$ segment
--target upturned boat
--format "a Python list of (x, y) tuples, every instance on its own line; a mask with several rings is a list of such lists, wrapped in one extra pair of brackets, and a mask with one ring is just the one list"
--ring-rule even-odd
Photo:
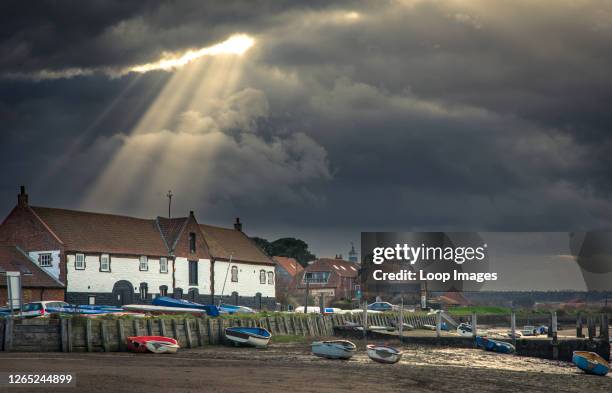
[(167, 353), (176, 353), (180, 347), (176, 339), (162, 336), (134, 336), (126, 338), (127, 348), (133, 352), (143, 353), (148, 352), (160, 354)]
[(152, 304), (156, 306), (182, 308), (187, 309), (204, 310), (208, 316), (215, 317), (219, 315), (219, 308), (214, 305), (207, 305), (198, 303), (183, 299), (176, 299), (171, 297), (165, 296), (160, 296), (152, 300)]
[(509, 354), (515, 352), (515, 347), (511, 344), (503, 341), (491, 339), (486, 337), (476, 336), (476, 342), (477, 346), (486, 350), (500, 353)]
[(314, 355), (330, 359), (347, 359), (351, 358), (356, 351), (356, 345), (350, 341), (344, 340), (334, 340), (330, 341), (316, 341), (311, 344), (311, 350)]
[(202, 309), (189, 308), (179, 307), (172, 307), (164, 306), (132, 304), (121, 306), (124, 310), (144, 313), (165, 315), (168, 314), (187, 314), (202, 315), (206, 314), (206, 311)]
[(466, 323), (460, 323), (456, 329), (457, 333), (461, 336), (467, 337), (471, 337), (473, 334), (473, 330), (471, 325)]
[(402, 352), (395, 348), (383, 345), (377, 345), (371, 344), (366, 347), (369, 358), (377, 362), (387, 364), (392, 364), (396, 363), (400, 361), (402, 357)]
[(586, 373), (595, 375), (604, 376), (609, 372), (609, 364), (606, 360), (596, 353), (587, 351), (573, 351), (572, 361), (575, 365)]
[(247, 345), (262, 348), (267, 346), (272, 336), (270, 332), (264, 328), (250, 327), (229, 327), (225, 329), (225, 337), (237, 345)]

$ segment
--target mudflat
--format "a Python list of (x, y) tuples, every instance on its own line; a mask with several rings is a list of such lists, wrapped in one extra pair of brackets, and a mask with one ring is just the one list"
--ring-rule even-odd
[(77, 384), (75, 388), (40, 387), (34, 388), (0, 388), (1, 391), (104, 392), (154, 393), (171, 392), (345, 392), (498, 392), (511, 391), (534, 392), (612, 392), (612, 376), (602, 377), (585, 375), (569, 363), (491, 353), (474, 349), (442, 348), (415, 346), (403, 346), (404, 357), (400, 363), (393, 365), (378, 364), (369, 360), (360, 343), (358, 353), (349, 361), (328, 360), (312, 356), (306, 344), (273, 344), (268, 349), (238, 348), (215, 346), (182, 351), (173, 355), (134, 354), (128, 353), (0, 353), (0, 372), (44, 371), (69, 372), (76, 374)]

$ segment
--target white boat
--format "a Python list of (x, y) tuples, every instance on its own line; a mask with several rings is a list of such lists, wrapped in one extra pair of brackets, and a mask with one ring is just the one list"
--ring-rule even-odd
[(160, 341), (149, 341), (145, 343), (147, 350), (153, 353), (160, 354), (171, 353), (175, 353), (179, 350), (179, 345), (171, 343)]
[(458, 325), (457, 329), (457, 333), (461, 336), (466, 337), (470, 337), (473, 335), (473, 331), (471, 325), (466, 323), (462, 323)]
[(173, 307), (164, 306), (146, 305), (133, 304), (122, 306), (123, 310), (141, 312), (155, 314), (184, 314), (205, 315), (206, 311), (205, 310), (189, 308)]
[(524, 336), (534, 336), (539, 335), (535, 326), (524, 326), (522, 330), (519, 332)]
[(380, 363), (391, 364), (397, 363), (402, 357), (402, 352), (395, 348), (387, 346), (381, 345), (375, 345), (371, 344), (366, 346), (368, 356), (373, 360)]
[(272, 336), (270, 332), (264, 328), (250, 327), (229, 327), (225, 329), (225, 337), (237, 345), (239, 344), (253, 346), (258, 348), (262, 348), (267, 346)]
[(424, 324), (422, 327), (423, 329), (430, 330), (437, 330), (435, 325), (428, 324)]
[(326, 358), (331, 359), (347, 359), (351, 358), (356, 351), (356, 345), (350, 341), (344, 340), (334, 340), (330, 341), (316, 341), (311, 344), (311, 349), (313, 354), (317, 356)]

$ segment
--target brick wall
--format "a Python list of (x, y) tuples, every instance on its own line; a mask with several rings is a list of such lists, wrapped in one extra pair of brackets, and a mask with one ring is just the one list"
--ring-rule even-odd
[[(23, 298), (23, 302), (26, 303), (35, 301), (48, 300), (64, 300), (65, 295), (63, 289), (47, 288), (31, 288), (23, 287), (22, 290)], [(8, 302), (8, 296), (6, 287), (0, 287), (0, 306), (5, 306)]]

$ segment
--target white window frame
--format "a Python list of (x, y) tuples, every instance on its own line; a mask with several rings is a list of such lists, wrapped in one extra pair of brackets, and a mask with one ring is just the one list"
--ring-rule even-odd
[[(101, 254), (100, 257), (100, 272), (109, 272), (111, 271), (111, 267), (110, 254)], [(106, 256), (107, 263), (106, 266), (106, 269), (103, 268), (103, 261)]]
[(149, 271), (148, 258), (147, 256), (140, 256), (139, 261), (139, 271)]
[(88, 304), (91, 305), (95, 305), (96, 303), (96, 299), (95, 295), (89, 295), (88, 298)]
[(267, 280), (266, 274), (267, 274), (265, 270), (263, 269), (261, 269), (260, 272), (260, 283), (261, 285), (265, 285), (266, 283), (266, 278)]
[[(85, 270), (86, 266), (85, 259), (85, 254), (81, 253), (77, 253), (76, 255), (75, 253), (75, 270)], [(79, 264), (79, 257), (82, 257), (81, 261), (81, 264)]]
[[(166, 257), (160, 257), (160, 273), (168, 273), (168, 258)], [(165, 263), (162, 263), (163, 262)]]
[[(52, 267), (52, 254), (50, 253), (42, 253), (38, 255), (39, 266), (44, 267)], [(43, 256), (45, 260), (46, 259), (48, 258), (48, 263), (43, 263)]]
[(267, 274), (267, 281), (268, 285), (274, 285), (274, 272), (270, 271), (268, 271)]
[[(231, 282), (239, 282), (239, 270), (237, 266), (231, 266)], [(235, 275), (234, 277), (234, 273), (235, 271)]]

